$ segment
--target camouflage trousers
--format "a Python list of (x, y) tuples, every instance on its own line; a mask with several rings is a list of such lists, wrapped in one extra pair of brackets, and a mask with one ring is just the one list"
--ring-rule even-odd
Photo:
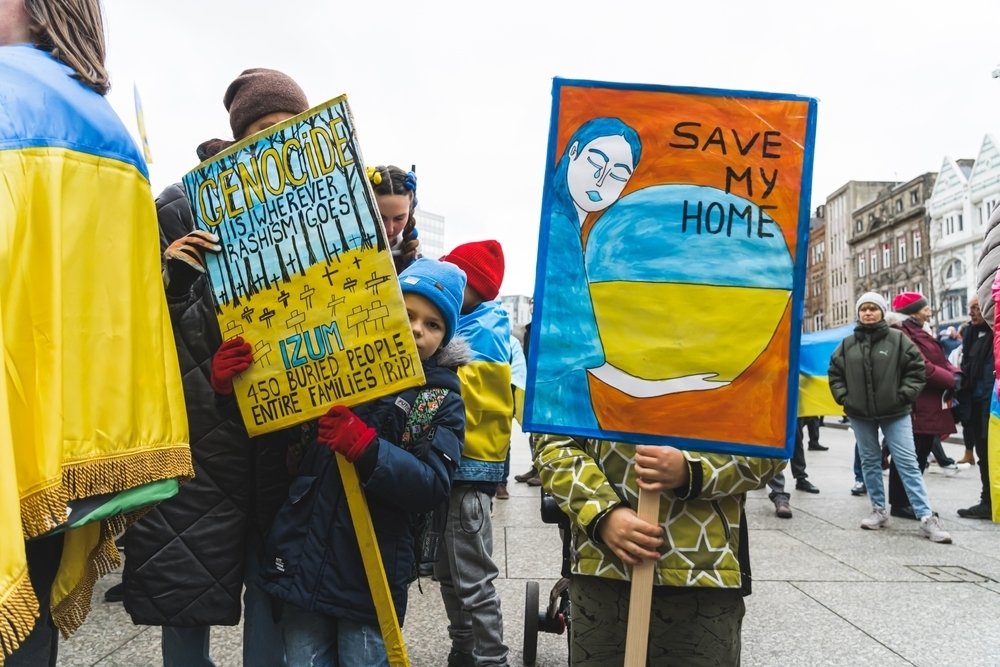
[[(734, 667), (740, 665), (742, 620), (746, 610), (740, 589), (711, 589), (700, 587), (682, 588), (657, 586), (653, 592), (646, 665), (659, 667), (670, 665), (689, 667), (713, 666)], [(571, 580), (570, 664), (575, 667), (606, 667), (624, 664), (630, 583), (590, 576), (574, 575)]]

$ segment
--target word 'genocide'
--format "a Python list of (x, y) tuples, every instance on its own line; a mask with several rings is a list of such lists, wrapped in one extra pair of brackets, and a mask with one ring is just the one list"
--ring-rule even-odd
[(268, 197), (280, 197), (288, 186), (300, 187), (312, 179), (316, 179), (331, 173), (339, 166), (343, 169), (354, 164), (354, 158), (345, 152), (345, 147), (349, 142), (343, 117), (336, 116), (324, 124), (312, 126), (300, 136), (291, 136), (267, 146), (258, 152), (249, 153), (232, 167), (222, 168), (221, 162), (214, 165), (219, 170), (199, 184), (195, 203), (201, 219), (208, 225), (214, 227), (225, 219), (241, 215), (258, 204), (263, 204)]

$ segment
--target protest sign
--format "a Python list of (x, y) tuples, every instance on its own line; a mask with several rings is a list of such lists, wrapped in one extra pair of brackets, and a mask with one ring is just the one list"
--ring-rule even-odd
[(788, 457), (794, 444), (800, 324), (804, 285), (816, 100), (791, 95), (555, 79), (541, 222), (524, 430), (670, 445), (685, 449)]
[(235, 394), (250, 435), (274, 431), (324, 414), (332, 404), (353, 405), (423, 383), (424, 377), (358, 143), (346, 97), (342, 96), (254, 135), (205, 162), (184, 177), (183, 184), (194, 211), (196, 228), (212, 231), (220, 237), (221, 252), (206, 254), (206, 264), (217, 306), (216, 310), (224, 341), (239, 335), (253, 346), (254, 363), (234, 381)]

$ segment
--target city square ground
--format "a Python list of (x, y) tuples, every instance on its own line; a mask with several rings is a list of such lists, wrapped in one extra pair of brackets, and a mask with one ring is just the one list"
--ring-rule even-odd
[[(743, 665), (753, 667), (781, 665), (818, 667), (847, 665), (995, 667), (1000, 664), (1000, 524), (957, 517), (956, 510), (978, 502), (981, 485), (977, 468), (949, 472), (932, 463), (925, 476), (931, 503), (954, 538), (954, 545), (933, 544), (919, 536), (917, 522), (894, 518), (886, 531), (862, 531), (858, 525), (869, 509), (867, 496), (852, 497), (853, 435), (829, 417), (820, 438), (829, 451), (807, 451), (808, 478), (822, 491), (817, 495), (796, 491), (788, 473), (793, 519), (777, 519), (766, 489), (750, 492), (746, 504), (754, 582), (743, 627)], [(510, 665), (522, 665), (527, 581), (538, 581), (543, 605), (561, 570), (561, 544), (557, 527), (540, 520), (539, 488), (513, 482), (513, 476), (531, 465), (526, 436), (517, 432), (512, 445), (510, 500), (494, 500), (495, 559), (501, 572), (496, 584), (501, 597)], [(117, 572), (98, 581), (91, 614), (81, 630), (60, 645), (59, 666), (132, 667), (160, 665), (160, 628), (133, 625), (120, 603), (105, 603), (103, 593), (121, 579)], [(444, 610), (435, 582), (425, 579), (412, 587), (404, 634), (411, 663), (416, 667), (443, 667), (450, 647)], [(212, 657), (218, 667), (241, 666), (242, 631), (237, 626), (212, 629)], [(567, 663), (566, 635), (538, 633), (536, 666), (553, 667)], [(944, 445), (949, 455), (959, 459), (964, 449), (954, 437)]]

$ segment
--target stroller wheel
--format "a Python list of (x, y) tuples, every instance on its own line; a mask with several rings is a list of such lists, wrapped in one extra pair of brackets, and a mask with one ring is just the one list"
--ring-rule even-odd
[(539, 624), (539, 584), (535, 581), (526, 581), (526, 587), (524, 620), (522, 660), (524, 665), (534, 665), (537, 654), (537, 644)]

